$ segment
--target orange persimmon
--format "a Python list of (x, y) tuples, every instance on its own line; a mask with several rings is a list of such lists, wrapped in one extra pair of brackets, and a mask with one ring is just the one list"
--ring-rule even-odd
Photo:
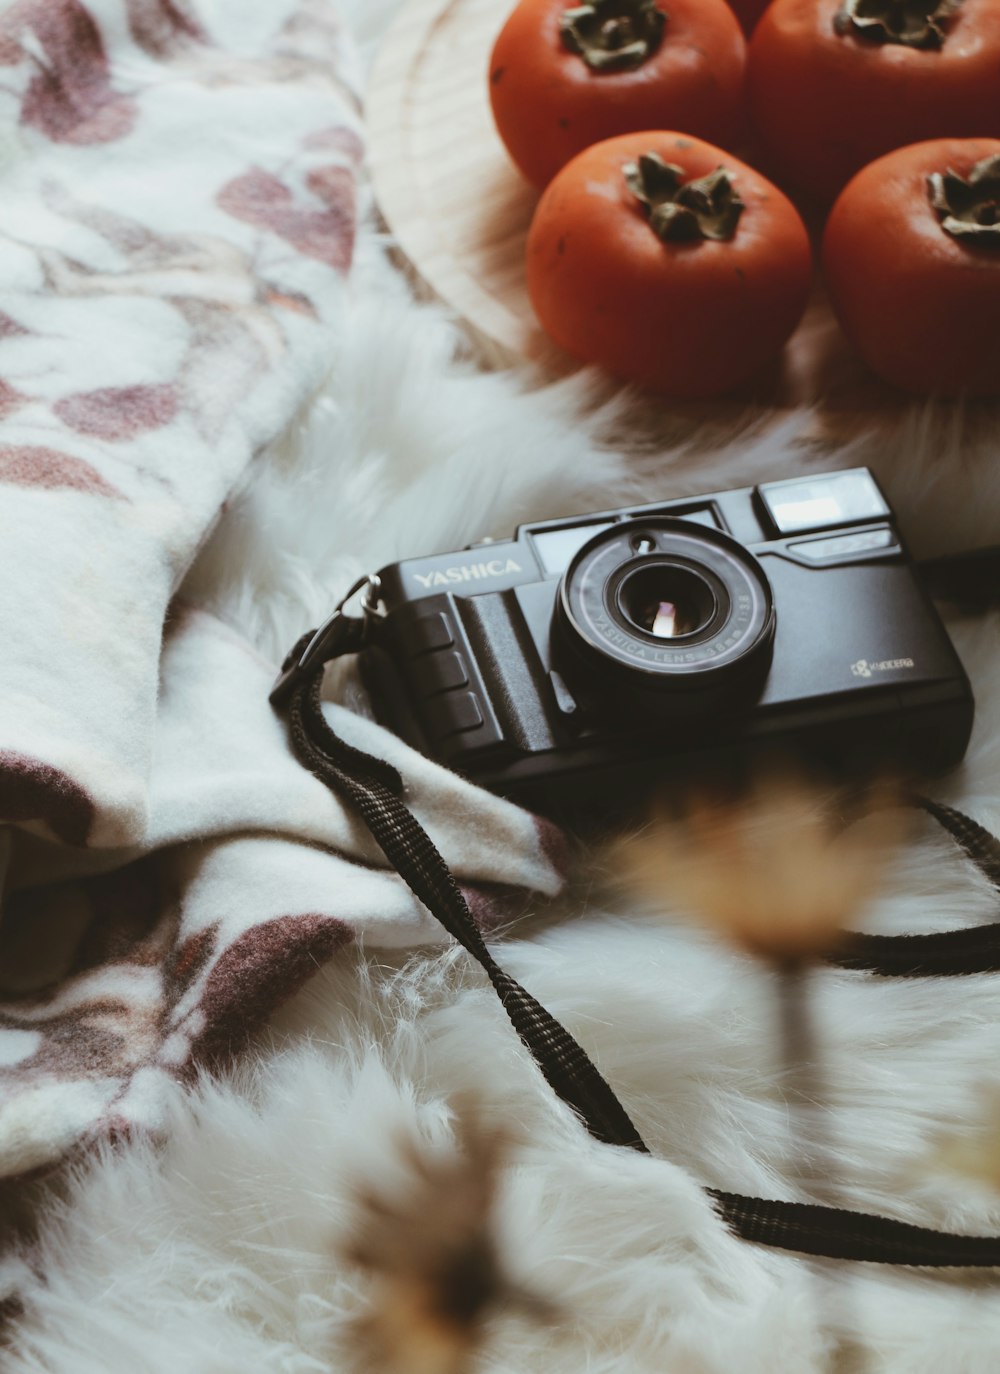
[(874, 372), (894, 385), (919, 393), (994, 395), (1000, 392), (1000, 139), (944, 140), (925, 142), (892, 152), (863, 169), (844, 189), (831, 211), (823, 240), (823, 262), (830, 299), (845, 334)]
[(899, 147), (941, 137), (1000, 137), (1000, 0), (772, 0), (756, 27), (748, 55), (748, 104), (751, 121), (761, 143), (768, 171), (789, 191), (799, 189), (830, 201), (854, 174), (871, 161)]
[(530, 297), (542, 327), (566, 352), (615, 374), (679, 399), (718, 396), (750, 379), (778, 354), (803, 314), (809, 292), (812, 266), (809, 239), (798, 213), (783, 193), (750, 167), (716, 147), (676, 132), (639, 132), (604, 141), (581, 153), (554, 178), (540, 201), (528, 237), (526, 267)]
[(573, 6), (572, 0), (520, 0), (496, 41), (490, 61), (490, 94), (495, 123), (513, 161), (533, 184), (542, 188), (563, 165), (584, 148), (615, 135), (647, 128), (682, 128), (695, 135), (725, 144), (738, 130), (742, 121), (746, 47), (739, 23), (725, 0), (590, 0)]

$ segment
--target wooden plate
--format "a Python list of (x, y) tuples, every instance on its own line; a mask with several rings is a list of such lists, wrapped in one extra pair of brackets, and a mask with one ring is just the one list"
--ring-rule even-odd
[[(393, 236), (421, 278), (503, 360), (530, 359), (564, 372), (577, 365), (553, 347), (536, 323), (525, 288), (523, 266), (525, 241), (537, 194), (511, 165), (493, 124), (488, 95), (488, 55), (514, 0), (407, 0), (384, 39), (373, 70), (368, 97), (370, 152), (377, 201)], [(778, 411), (818, 403), (824, 415), (817, 429), (840, 431), (905, 405), (905, 399), (876, 380), (857, 362), (839, 331), (819, 282), (804, 320), (772, 376), (745, 393), (712, 405), (713, 413), (742, 407), (749, 401)]]
[(524, 244), (537, 196), (510, 163), (494, 127), (489, 104), (487, 72), (490, 49), (512, 6), (512, 0), (408, 0), (385, 36), (374, 67), (368, 97), (370, 152), (377, 202), (398, 243), (423, 280), (485, 339), (509, 356), (553, 359), (549, 343), (534, 319), (523, 279)]

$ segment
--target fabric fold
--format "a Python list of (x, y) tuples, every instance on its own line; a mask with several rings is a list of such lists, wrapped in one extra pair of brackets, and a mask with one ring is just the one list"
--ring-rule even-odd
[(0, 817), (70, 843), (113, 848), (138, 842), (145, 832), (160, 639), (168, 601), (228, 495), (260, 448), (280, 432), (323, 375), (353, 245), (360, 128), (345, 74), (350, 68), (335, 11), (323, 0), (278, 0), (248, 25), (240, 3), (196, 6), (161, 0), (20, 0), (0, 15), (0, 118), (9, 132), (0, 173), (0, 537), (5, 575), (0, 615)]
[[(140, 843), (118, 851), (61, 846), (41, 837), (15, 834), (10, 848), (7, 892), (0, 937), (0, 1177), (39, 1168), (86, 1140), (159, 1127), (170, 1081), (224, 1062), (244, 1046), (266, 1017), (325, 961), (353, 942), (400, 948), (442, 943), (447, 937), (383, 858), (365, 829), (318, 780), (298, 765), (266, 697), (276, 670), (216, 618), (188, 607), (173, 613), (164, 647), (146, 830)], [(546, 825), (421, 757), (373, 723), (332, 704), (326, 707), (332, 727), (357, 746), (388, 758), (407, 779), (407, 801), (472, 896), (476, 919), (489, 931), (530, 902), (529, 892), (553, 897), (564, 881)]]

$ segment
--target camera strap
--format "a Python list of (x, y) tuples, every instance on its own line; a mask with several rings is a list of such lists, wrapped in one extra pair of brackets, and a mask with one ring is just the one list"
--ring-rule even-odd
[[(322, 712), (321, 693), (325, 662), (361, 649), (364, 621), (343, 615), (342, 604), (323, 628), (302, 636), (287, 658), (270, 697), (274, 708), (286, 716), (297, 760), (360, 815), (389, 862), (429, 911), (485, 971), (518, 1035), (557, 1096), (573, 1109), (592, 1136), (601, 1142), (650, 1153), (622, 1104), (582, 1047), (554, 1017), (495, 961), (444, 858), (403, 801), (404, 783), (396, 768), (347, 744), (333, 731)], [(731, 1230), (747, 1241), (819, 1257), (914, 1266), (953, 1267), (1000, 1267), (1000, 1237), (949, 1234), (875, 1215), (827, 1206), (761, 1199), (708, 1188), (707, 1192)], [(916, 977), (1000, 971), (1000, 923), (980, 928), (920, 936), (852, 936), (844, 953), (834, 963), (884, 976)], [(950, 833), (962, 850), (1000, 892), (1000, 840), (955, 809), (921, 798), (919, 804)], [(363, 578), (348, 596), (366, 584)]]

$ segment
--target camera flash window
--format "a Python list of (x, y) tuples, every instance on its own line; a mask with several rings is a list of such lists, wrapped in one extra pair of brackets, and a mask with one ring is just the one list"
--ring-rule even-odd
[(776, 531), (780, 534), (791, 534), (890, 517), (891, 513), (874, 480), (866, 470), (858, 469), (824, 476), (764, 484), (758, 488), (759, 496)]

